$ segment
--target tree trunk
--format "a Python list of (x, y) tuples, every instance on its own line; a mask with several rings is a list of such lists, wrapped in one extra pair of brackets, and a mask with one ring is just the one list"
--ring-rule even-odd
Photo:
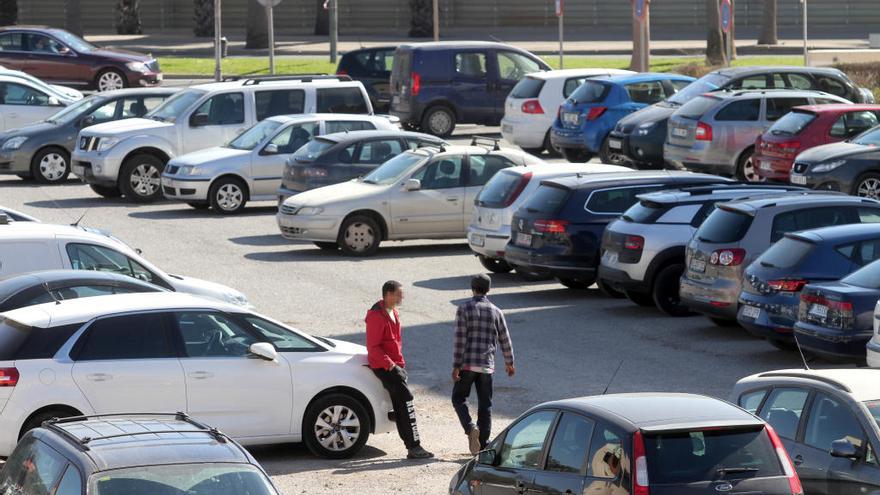
[(70, 32), (79, 36), (83, 35), (82, 23), (81, 22), (81, 9), (80, 0), (65, 0), (64, 6), (65, 22), (65, 29)]
[(329, 35), (329, 10), (325, 9), (324, 6), (325, 0), (315, 0), (316, 6), (316, 10), (314, 32), (315, 35), (325, 36)]
[(726, 65), (726, 60), (725, 45), (723, 39), (723, 34), (720, 25), (720, 0), (706, 0), (706, 17), (707, 35), (706, 56), (708, 65), (713, 66)]
[(116, 29), (118, 34), (142, 34), (141, 20), (139, 14), (139, 0), (118, 0), (116, 6)]
[(193, 24), (193, 32), (196, 37), (214, 37), (214, 0), (193, 0), (194, 11)]
[(778, 45), (777, 18), (777, 0), (763, 0), (763, 6), (761, 31), (758, 44), (771, 45)]
[(632, 54), (629, 69), (634, 71), (638, 71), (640, 67), (641, 55), (640, 31), (641, 27), (639, 22), (633, 17), (632, 20)]
[(246, 32), (246, 49), (264, 49), (268, 48), (268, 31), (266, 9), (255, 0), (248, 0), (248, 8)]
[(0, 0), (0, 25), (13, 25), (18, 23), (18, 5), (17, 0)]
[(409, 37), (433, 37), (433, 0), (409, 0), (411, 15)]

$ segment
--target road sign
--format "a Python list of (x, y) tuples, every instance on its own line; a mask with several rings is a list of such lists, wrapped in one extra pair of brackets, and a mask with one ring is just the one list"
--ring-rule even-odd
[(555, 1), (556, 11), (556, 16), (559, 17), (563, 15), (564, 13), (564, 0), (557, 0)]
[[(270, 0), (257, 0), (260, 5), (264, 7), (266, 7), (270, 2)], [(282, 0), (271, 0), (271, 4), (273, 8), (274, 7), (280, 4)]]
[(636, 21), (643, 22), (645, 19), (645, 15), (647, 11), (647, 6), (648, 0), (633, 0), (633, 16)]
[(727, 34), (730, 30), (732, 22), (731, 0), (722, 0), (720, 14), (720, 19), (722, 31)]

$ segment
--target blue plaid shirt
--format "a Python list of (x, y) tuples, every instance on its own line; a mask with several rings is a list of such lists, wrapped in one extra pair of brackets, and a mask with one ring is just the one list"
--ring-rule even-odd
[(458, 307), (455, 320), (453, 347), (454, 352), (453, 361), (453, 368), (491, 373), (494, 371), (496, 344), (500, 342), (506, 365), (512, 366), (514, 362), (513, 349), (505, 319), (501, 310), (489, 301), (486, 296), (474, 296), (471, 300)]

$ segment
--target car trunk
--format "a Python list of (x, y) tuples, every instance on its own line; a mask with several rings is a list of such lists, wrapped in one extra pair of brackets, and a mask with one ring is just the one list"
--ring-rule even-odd
[(492, 177), (487, 184), (483, 187), (475, 200), (475, 205), (473, 215), (473, 224), (487, 230), (496, 231), (502, 227), (506, 208), (510, 207), (519, 197), (533, 176), (532, 172), (518, 173), (502, 170)]
[(568, 235), (566, 227), (569, 222), (556, 218), (571, 194), (571, 190), (561, 187), (549, 185), (541, 185), (527, 202), (517, 213), (513, 218), (511, 227), (512, 237), (511, 242), (522, 248), (539, 250), (549, 245), (554, 246), (567, 244)]
[(743, 292), (760, 295), (772, 295), (781, 292), (799, 292), (804, 285), (817, 277), (824, 278), (819, 263), (811, 262), (810, 256), (817, 247), (810, 239), (794, 236), (786, 236), (768, 249), (752, 264), (748, 267), (743, 285)]
[(687, 277), (692, 280), (707, 284), (713, 284), (718, 278), (729, 279), (739, 279), (745, 264), (746, 253), (739, 245), (747, 232), (753, 220), (752, 216), (739, 210), (719, 208), (710, 215), (695, 234), (686, 251)]
[[(543, 113), (547, 110), (542, 109), (538, 100), (545, 81), (536, 77), (525, 76), (513, 89), (508, 96), (505, 106), (504, 113), (505, 117), (517, 119), (527, 115)], [(529, 112), (524, 112), (524, 104), (525, 108)]]
[(392, 97), (392, 108), (401, 111), (408, 111), (410, 106), (409, 98), (411, 90), (411, 82), (413, 52), (410, 48), (398, 47), (395, 52), (390, 81), (390, 90)]
[(564, 102), (559, 111), (559, 118), (563, 127), (567, 129), (579, 129), (586, 121), (598, 119), (606, 109), (603, 104), (611, 89), (611, 85), (599, 81), (587, 80)]
[(702, 95), (690, 101), (677, 110), (669, 119), (667, 134), (667, 142), (672, 145), (683, 147), (691, 147), (697, 139), (697, 130), (700, 124), (700, 120), (710, 109), (715, 107), (719, 99), (717, 96), (707, 95)]

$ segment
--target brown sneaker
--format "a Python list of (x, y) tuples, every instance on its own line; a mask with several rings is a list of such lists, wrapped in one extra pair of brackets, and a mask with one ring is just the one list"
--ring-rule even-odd
[(434, 454), (424, 449), (420, 446), (417, 446), (408, 450), (407, 459), (424, 459), (433, 458)]
[(480, 438), (479, 440), (480, 433), (479, 429), (475, 426), (474, 426), (467, 435), (469, 443), (469, 450), (472, 455), (477, 455), (480, 451)]

